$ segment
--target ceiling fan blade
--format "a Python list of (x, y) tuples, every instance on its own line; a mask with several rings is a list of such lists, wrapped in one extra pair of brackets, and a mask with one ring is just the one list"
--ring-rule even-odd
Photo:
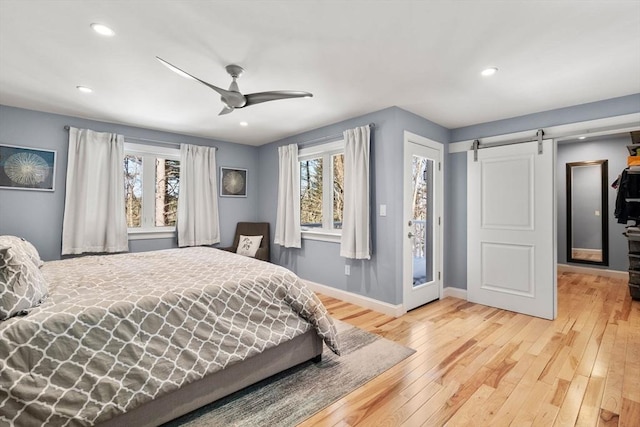
[(218, 115), (223, 115), (228, 114), (232, 112), (233, 112), (234, 108), (232, 108), (225, 106), (220, 112)]
[(234, 94), (233, 92), (220, 88), (204, 81), (190, 74), (176, 66), (168, 62), (157, 56), (156, 55), (156, 59), (168, 68), (183, 77), (195, 80), (207, 86), (217, 92), (223, 97), (228, 97)]
[(296, 98), (309, 98), (313, 96), (311, 93), (302, 91), (270, 91), (268, 92), (264, 92), (249, 94), (245, 95), (246, 101), (245, 107), (248, 106), (260, 103), (265, 102), (283, 99)]

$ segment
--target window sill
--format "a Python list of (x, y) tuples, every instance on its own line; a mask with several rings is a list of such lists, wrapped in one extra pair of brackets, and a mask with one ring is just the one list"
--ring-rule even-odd
[(176, 236), (176, 232), (175, 227), (166, 227), (168, 228), (156, 229), (128, 229), (128, 239), (131, 240), (164, 239), (167, 238), (173, 238)]
[(340, 243), (341, 239), (341, 234), (339, 233), (325, 231), (315, 230), (302, 230), (301, 235), (303, 239), (314, 240), (329, 242), (336, 243)]

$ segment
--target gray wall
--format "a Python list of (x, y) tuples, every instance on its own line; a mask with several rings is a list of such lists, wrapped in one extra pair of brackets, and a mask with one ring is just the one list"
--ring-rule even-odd
[[(604, 136), (575, 143), (559, 143), (557, 153), (557, 223), (558, 263), (567, 265), (566, 248), (566, 184), (565, 173), (566, 163), (591, 160), (608, 160), (608, 171), (607, 186), (608, 190), (609, 240), (609, 267), (589, 266), (595, 268), (607, 268), (613, 270), (624, 271), (628, 270), (627, 242), (623, 235), (624, 225), (618, 223), (614, 216), (615, 204), (617, 192), (611, 185), (626, 166), (626, 161), (628, 153), (626, 146), (632, 142), (629, 134), (621, 135)], [(593, 192), (599, 194), (599, 190)]]
[(562, 108), (496, 121), (458, 128), (451, 130), (451, 142), (477, 139), (485, 137), (512, 133), (520, 131), (578, 122), (598, 119), (606, 117), (611, 117), (640, 112), (640, 93), (621, 97)]
[[(468, 140), (552, 126), (579, 122), (640, 112), (640, 93), (628, 96), (544, 112), (503, 120), (455, 129), (451, 130), (451, 142)], [(448, 211), (445, 215), (451, 226), (446, 236), (450, 241), (444, 255), (446, 262), (444, 286), (448, 286), (466, 289), (466, 256), (467, 246), (466, 219), (467, 215), (466, 206), (466, 160), (467, 152), (449, 154), (448, 181), (445, 185), (445, 191), (449, 196)], [(616, 256), (612, 251), (609, 258)], [(625, 157), (626, 149), (620, 156)], [(558, 253), (562, 252), (559, 244)], [(617, 156), (621, 152), (615, 151)]]
[[(0, 106), (0, 143), (53, 150), (57, 150), (55, 192), (49, 192), (0, 189), (0, 235), (7, 234), (22, 236), (34, 244), (44, 260), (60, 259), (68, 144), (68, 132), (63, 129), (65, 125), (105, 132), (119, 133), (126, 136), (152, 139), (171, 142), (218, 146), (217, 159), (218, 166), (234, 166), (248, 169), (248, 198), (219, 198), (219, 210), (222, 246), (232, 243), (236, 222), (243, 220), (254, 221), (258, 219), (258, 168), (257, 149), (254, 147), (139, 128), (4, 106)], [(130, 240), (130, 251), (135, 252), (176, 247), (176, 240), (167, 239)]]
[[(273, 231), (275, 224), (277, 196), (278, 158), (276, 149), (280, 146), (295, 143), (302, 147), (307, 146), (304, 142), (330, 135), (341, 134), (344, 130), (374, 122), (376, 126), (372, 134), (371, 164), (372, 188), (371, 200), (373, 253), (371, 260), (348, 260), (339, 256), (339, 244), (303, 239), (302, 249), (286, 249), (272, 244), (272, 261), (289, 268), (305, 279), (393, 304), (400, 304), (402, 300), (402, 231), (403, 139), (405, 130), (445, 144), (448, 140), (448, 130), (427, 120), (396, 107), (387, 109), (348, 120), (268, 144), (259, 148), (260, 167), (259, 200), (261, 219), (270, 222)], [(387, 204), (387, 217), (378, 216), (380, 204)], [(350, 276), (344, 275), (345, 265), (350, 265)]]
[[(58, 158), (55, 193), (0, 189), (0, 233), (21, 235), (34, 242), (45, 260), (58, 259), (60, 255), (68, 135), (63, 126), (68, 125), (100, 131), (117, 132), (128, 136), (196, 144), (219, 146), (218, 165), (242, 167), (249, 170), (248, 199), (219, 198), (222, 246), (231, 243), (236, 221), (268, 221), (275, 228), (278, 162), (277, 147), (295, 142), (303, 146), (306, 141), (342, 132), (346, 129), (373, 122), (377, 125), (372, 135), (372, 216), (373, 258), (369, 261), (352, 261), (339, 257), (339, 244), (305, 240), (301, 250), (284, 250), (272, 244), (273, 261), (290, 268), (304, 278), (330, 286), (394, 304), (402, 303), (402, 175), (403, 135), (404, 129), (441, 143), (471, 139), (588, 120), (640, 112), (640, 94), (450, 130), (396, 107), (390, 108), (347, 120), (265, 145), (258, 148), (108, 123), (0, 106), (0, 143), (58, 150)], [(466, 152), (445, 155), (444, 285), (466, 289)], [(610, 247), (611, 269), (626, 270), (626, 246), (622, 256), (616, 240), (622, 227), (616, 224), (610, 228)], [(174, 239), (131, 241), (131, 251), (141, 251), (174, 247)], [(615, 149), (610, 158), (610, 178), (618, 168), (613, 159), (624, 161), (626, 150)], [(387, 217), (378, 217), (379, 204), (387, 204)], [(344, 275), (344, 264), (351, 265), (351, 276)], [(558, 248), (559, 257), (564, 254), (560, 238)], [(610, 205), (616, 197), (610, 194)]]
[(467, 276), (466, 272), (467, 266), (467, 196), (466, 192), (467, 184), (467, 166), (466, 159), (467, 153), (448, 154), (448, 167), (446, 171), (447, 178), (445, 185), (446, 202), (445, 207), (445, 243), (444, 252), (445, 268), (443, 286), (456, 287), (466, 289)]

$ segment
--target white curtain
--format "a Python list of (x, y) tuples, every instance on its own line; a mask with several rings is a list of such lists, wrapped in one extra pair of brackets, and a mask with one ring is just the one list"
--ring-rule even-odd
[(274, 243), (286, 247), (301, 248), (300, 208), (299, 202), (300, 194), (300, 174), (298, 158), (298, 148), (296, 144), (292, 144), (287, 146), (278, 147), (279, 162), (278, 197), (277, 212)]
[(178, 201), (177, 223), (178, 241), (178, 247), (208, 245), (220, 242), (219, 222), (217, 192), (217, 173), (215, 147), (210, 147), (185, 144), (181, 144), (180, 173), (180, 187)]
[(69, 131), (69, 145), (62, 241), (62, 254), (79, 254), (87, 252), (119, 252), (128, 251), (128, 239), (125, 212), (124, 169), (124, 136), (108, 133), (101, 133), (85, 129), (79, 129), (71, 127)]
[(345, 148), (344, 159), (344, 198), (343, 217), (340, 255), (347, 258), (358, 259), (370, 259), (370, 200), (369, 189), (370, 149), (370, 130), (369, 125), (344, 131)]

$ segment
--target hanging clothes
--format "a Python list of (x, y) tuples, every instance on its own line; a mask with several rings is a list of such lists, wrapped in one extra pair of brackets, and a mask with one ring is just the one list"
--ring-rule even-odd
[(630, 173), (628, 169), (625, 169), (620, 176), (618, 183), (618, 190), (614, 215), (617, 219), (618, 223), (625, 224), (630, 220), (640, 221), (640, 203), (636, 202), (628, 202), (627, 199), (640, 199), (640, 173)]

